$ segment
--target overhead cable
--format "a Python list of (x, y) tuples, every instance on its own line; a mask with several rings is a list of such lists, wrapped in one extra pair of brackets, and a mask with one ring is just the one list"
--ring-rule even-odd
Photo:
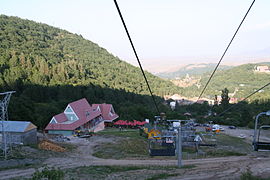
[(239, 103), (240, 102), (247, 100), (247, 99), (255, 94), (266, 87), (270, 85), (270, 82), (268, 83), (262, 87), (250, 94), (236, 104), (235, 104), (229, 108), (217, 115), (218, 116), (219, 116), (223, 114), (233, 108), (237, 106)]
[(158, 113), (159, 115), (160, 113), (160, 112), (156, 102), (154, 96), (152, 92), (149, 84), (143, 69), (138, 56), (134, 45), (132, 41), (131, 37), (129, 33), (126, 25), (121, 12), (117, 2), (118, 1), (114, 0), (115, 5), (117, 9), (118, 13), (120, 17), (124, 27), (129, 40), (132, 47), (133, 51), (135, 55), (140, 68), (146, 83), (149, 91), (153, 100), (155, 106)]
[(241, 22), (238, 27), (232, 38), (224, 52), (215, 68), (207, 82), (199, 96), (197, 100), (198, 101), (201, 97), (206, 89), (208, 85), (216, 71), (226, 53), (234, 39), (236, 35), (244, 21), (253, 5), (255, 2), (255, 0), (253, 0), (253, 1), (250, 6)]

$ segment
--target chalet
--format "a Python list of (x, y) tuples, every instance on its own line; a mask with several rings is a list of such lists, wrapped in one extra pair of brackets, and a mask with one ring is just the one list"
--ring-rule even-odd
[(110, 125), (115, 120), (119, 117), (115, 112), (113, 106), (110, 104), (106, 104), (102, 103), (104, 104), (93, 104), (92, 106), (94, 109), (95, 110), (101, 111), (101, 115), (104, 121), (105, 125)]
[(68, 104), (64, 112), (57, 115), (53, 116), (51, 120), (45, 129), (50, 134), (61, 134), (66, 136), (75, 134), (75, 131), (89, 131), (96, 132), (104, 129), (105, 125), (104, 122), (108, 121), (112, 121), (118, 118), (118, 116), (115, 112), (111, 104), (95, 104), (91, 106), (85, 98), (84, 98)]
[(5, 140), (9, 143), (14, 144), (25, 145), (32, 144), (36, 144), (37, 142), (37, 127), (33, 124), (31, 122), (23, 121), (4, 121), (0, 122), (0, 145), (3, 141), (4, 136), (2, 134), (3, 130), (5, 132), (6, 136), (7, 139)]

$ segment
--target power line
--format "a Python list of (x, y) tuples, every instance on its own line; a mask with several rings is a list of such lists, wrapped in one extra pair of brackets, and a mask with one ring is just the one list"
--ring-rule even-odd
[(114, 0), (115, 5), (117, 9), (118, 13), (120, 17), (126, 32), (131, 45), (135, 55), (140, 68), (146, 83), (149, 91), (153, 100), (155, 106), (158, 113), (159, 115), (160, 113), (160, 112), (154, 97), (149, 84), (143, 69), (138, 56), (132, 41), (131, 37), (129, 33), (126, 25), (121, 12), (117, 2), (118, 1)]
[(197, 100), (198, 101), (201, 97), (206, 89), (206, 88), (211, 80), (217, 69), (223, 59), (223, 58), (225, 55), (231, 44), (240, 28), (248, 14), (250, 10), (255, 2), (255, 0), (253, 0), (253, 1), (250, 6), (241, 22), (238, 27), (232, 38), (224, 52), (215, 68), (207, 82), (199, 96)]
[(254, 92), (245, 97), (244, 99), (238, 102), (238, 104), (235, 104), (229, 108), (217, 115), (218, 116), (222, 115), (223, 114), (233, 108), (239, 104), (239, 102), (240, 102), (244, 101), (258, 92), (266, 87), (270, 85), (270, 82), (268, 83)]

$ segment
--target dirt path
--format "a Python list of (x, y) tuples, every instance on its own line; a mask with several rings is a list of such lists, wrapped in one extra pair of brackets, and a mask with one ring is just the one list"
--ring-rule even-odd
[[(194, 165), (197, 167), (190, 169), (178, 169), (174, 170), (179, 176), (170, 178), (173, 179), (232, 179), (239, 178), (242, 172), (245, 172), (248, 168), (252, 171), (254, 175), (259, 175), (265, 177), (270, 177), (270, 158), (267, 154), (267, 156), (262, 156), (260, 152), (251, 156), (240, 156), (217, 158), (202, 159), (190, 160), (183, 160), (183, 165)], [(113, 139), (105, 137), (100, 136), (96, 136), (91, 138), (91, 142), (84, 139), (71, 139), (72, 143), (78, 145), (78, 149), (67, 157), (57, 158), (50, 158), (43, 162), (43, 165), (47, 165), (51, 167), (57, 167), (55, 168), (65, 169), (83, 166), (108, 165), (112, 166), (115, 165), (125, 166), (129, 165), (158, 166), (173, 166), (177, 164), (177, 160), (126, 160), (104, 159), (97, 158), (92, 156), (93, 148), (97, 145), (102, 142), (113, 142)], [(35, 171), (34, 167), (27, 169), (16, 169), (0, 171), (0, 179), (6, 179), (24, 177), (30, 177)], [(122, 179), (117, 177), (114, 179)]]
[[(181, 175), (171, 178), (172, 179), (232, 179), (239, 178), (242, 172), (244, 172), (249, 168), (254, 175), (259, 175), (265, 177), (270, 177), (270, 158), (265, 158), (246, 156), (238, 156), (236, 157), (214, 158), (195, 160), (184, 160), (183, 163), (185, 165), (195, 165), (196, 167), (189, 170), (183, 169), (176, 169), (175, 172)], [(73, 157), (67, 158), (58, 158), (51, 161), (52, 159), (44, 162), (44, 164), (50, 163), (49, 166), (58, 167), (64, 169), (82, 166), (103, 165), (118, 165), (123, 166), (132, 165), (155, 166), (172, 166), (177, 164), (177, 160), (125, 160), (103, 159), (97, 159)], [(8, 170), (0, 172), (0, 179), (6, 179), (20, 177), (30, 177), (35, 170), (32, 168), (23, 170), (19, 169)]]

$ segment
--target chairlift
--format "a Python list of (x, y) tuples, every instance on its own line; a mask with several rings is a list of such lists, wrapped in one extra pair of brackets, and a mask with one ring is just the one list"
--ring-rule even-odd
[(260, 136), (262, 128), (263, 129), (270, 129), (270, 125), (262, 125), (264, 126), (260, 126), (258, 133), (258, 137), (257, 134), (255, 135), (254, 140), (256, 137), (257, 136), (257, 141), (256, 139), (253, 143), (253, 147), (255, 151), (260, 151), (258, 150), (266, 151), (270, 151), (270, 142), (266, 142), (260, 141)]
[(149, 140), (149, 152), (150, 156), (175, 156), (175, 152), (176, 148), (175, 149), (175, 144), (173, 141), (172, 143), (167, 141), (163, 138), (164, 139), (153, 139)]

